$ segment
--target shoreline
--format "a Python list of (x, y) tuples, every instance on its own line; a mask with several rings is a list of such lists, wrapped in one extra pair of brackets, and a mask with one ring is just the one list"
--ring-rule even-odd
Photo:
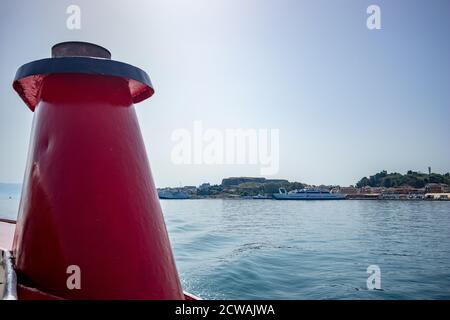
[(174, 198), (171, 199), (167, 198), (161, 198), (158, 200), (255, 200), (253, 201), (261, 200), (265, 200), (282, 201), (280, 202), (289, 201), (297, 201), (301, 202), (308, 201), (351, 201), (357, 200), (372, 201), (396, 201), (419, 202), (449, 202), (450, 199), (406, 199), (402, 198), (398, 199), (387, 199), (377, 198), (355, 197), (343, 199), (337, 200), (339, 199), (330, 199), (326, 200), (320, 199), (311, 199), (305, 200), (307, 199), (295, 200), (292, 199), (288, 200), (282, 200), (271, 198), (263, 198), (241, 197), (191, 197), (189, 198), (178, 198), (180, 199)]

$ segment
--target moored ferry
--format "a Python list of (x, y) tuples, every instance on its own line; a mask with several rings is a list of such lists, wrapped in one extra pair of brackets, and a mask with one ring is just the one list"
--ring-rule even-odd
[(186, 192), (179, 190), (158, 190), (158, 193), (159, 199), (172, 199), (170, 200), (179, 199), (188, 199), (190, 198), (188, 194)]
[(287, 192), (287, 190), (283, 188), (280, 188), (278, 193), (273, 193), (273, 198), (277, 200), (342, 200), (346, 199), (346, 195), (341, 193), (332, 193), (328, 191), (315, 188), (310, 188), (298, 189)]

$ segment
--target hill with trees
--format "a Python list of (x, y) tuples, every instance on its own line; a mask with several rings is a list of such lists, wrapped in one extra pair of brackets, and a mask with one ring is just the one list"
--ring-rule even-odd
[(241, 197), (261, 195), (269, 195), (278, 192), (279, 188), (284, 188), (289, 191), (295, 189), (300, 189), (306, 186), (305, 184), (297, 182), (289, 182), (288, 180), (278, 179), (272, 179), (248, 177), (232, 177), (223, 179), (221, 185), (213, 185), (208, 188), (202, 189), (197, 191), (197, 195), (201, 196), (220, 197)]
[(388, 188), (392, 187), (409, 186), (416, 188), (423, 188), (426, 184), (431, 183), (441, 183), (445, 184), (450, 185), (450, 173), (441, 174), (435, 173), (428, 174), (414, 171), (410, 170), (405, 174), (395, 173), (389, 173), (385, 170), (368, 177), (364, 177), (355, 185), (360, 188), (365, 186), (376, 187), (384, 187)]

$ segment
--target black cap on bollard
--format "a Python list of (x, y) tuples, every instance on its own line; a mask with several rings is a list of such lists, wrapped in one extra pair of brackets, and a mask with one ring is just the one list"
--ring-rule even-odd
[(51, 50), (52, 54), (52, 58), (63, 57), (94, 57), (98, 58), (111, 59), (111, 52), (105, 48), (95, 44), (86, 42), (74, 41), (65, 42), (59, 43), (53, 46)]

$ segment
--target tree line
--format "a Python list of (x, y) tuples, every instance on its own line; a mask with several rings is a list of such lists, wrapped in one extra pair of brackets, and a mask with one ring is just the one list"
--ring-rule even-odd
[(428, 174), (426, 173), (417, 172), (410, 170), (405, 174), (395, 173), (397, 172), (389, 173), (385, 170), (368, 177), (364, 177), (357, 182), (356, 186), (360, 188), (368, 186), (373, 187), (384, 187), (389, 188), (393, 187), (408, 186), (416, 188), (423, 188), (426, 184), (431, 183), (441, 183), (450, 185), (450, 173), (441, 174), (435, 173)]

